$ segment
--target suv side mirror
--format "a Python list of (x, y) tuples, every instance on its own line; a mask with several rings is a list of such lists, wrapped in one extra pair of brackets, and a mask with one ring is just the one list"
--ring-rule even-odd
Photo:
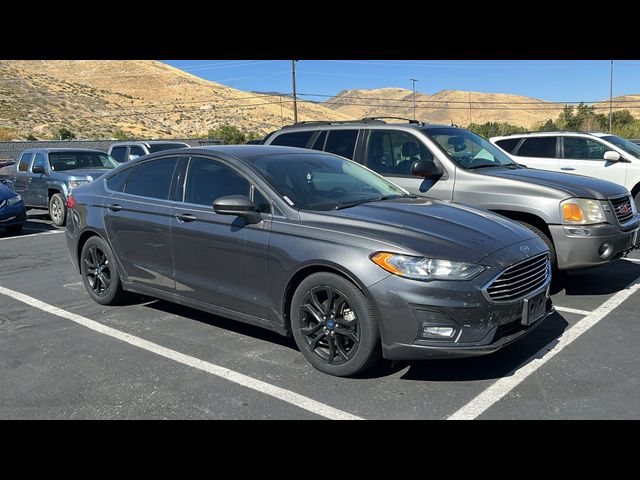
[(45, 167), (43, 166), (33, 166), (32, 169), (32, 173), (37, 174), (44, 174), (45, 172)]
[(443, 171), (436, 165), (434, 161), (428, 160), (416, 160), (412, 165), (411, 171), (412, 175), (420, 177), (428, 177), (442, 175)]
[(213, 206), (215, 213), (223, 215), (232, 215), (242, 217), (249, 223), (259, 223), (262, 219), (256, 209), (255, 205), (248, 197), (241, 195), (229, 196), (221, 197), (214, 201)]
[(608, 161), (616, 162), (620, 160), (621, 159), (621, 155), (617, 152), (609, 150), (611, 151), (605, 151), (603, 158)]

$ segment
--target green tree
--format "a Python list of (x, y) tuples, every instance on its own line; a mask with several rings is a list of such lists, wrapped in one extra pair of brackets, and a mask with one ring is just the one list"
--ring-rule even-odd
[(75, 139), (77, 135), (66, 127), (60, 127), (54, 132), (57, 139), (62, 140), (68, 140)]
[(112, 138), (117, 139), (115, 140), (125, 141), (130, 140), (132, 137), (128, 134), (125, 132), (121, 130), (117, 130), (112, 133)]
[(38, 139), (31, 133), (30, 133), (26, 136), (26, 140), (31, 141), (37, 141)]
[(515, 133), (520, 133), (525, 131), (524, 128), (504, 122), (486, 122), (483, 124), (472, 123), (468, 125), (467, 129), (483, 137), (488, 138), (495, 136), (507, 135)]

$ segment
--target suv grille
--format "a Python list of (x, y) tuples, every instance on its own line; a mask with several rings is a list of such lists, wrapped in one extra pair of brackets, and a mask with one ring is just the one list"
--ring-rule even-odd
[(612, 205), (617, 219), (620, 224), (624, 224), (633, 218), (633, 208), (632, 210), (631, 200), (629, 196), (625, 196), (620, 198), (610, 199)]
[(538, 289), (545, 283), (549, 276), (549, 265), (548, 254), (544, 253), (533, 257), (511, 266), (502, 272), (487, 288), (487, 293), (492, 300), (498, 302), (504, 302), (516, 300)]

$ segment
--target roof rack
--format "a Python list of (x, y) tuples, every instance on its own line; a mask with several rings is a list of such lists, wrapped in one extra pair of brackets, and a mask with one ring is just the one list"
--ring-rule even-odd
[(388, 123), (382, 119), (391, 119), (407, 121), (408, 123), (422, 126), (425, 124), (419, 121), (402, 117), (388, 116), (381, 116), (379, 117), (366, 117), (361, 119), (347, 120), (328, 120), (300, 121), (290, 125), (283, 126), (282, 129), (285, 129), (311, 125), (337, 125), (357, 123), (365, 123), (384, 124)]
[(541, 133), (550, 134), (575, 133), (593, 135), (593, 132), (582, 131), (578, 130), (556, 130), (546, 131), (540, 130), (542, 131), (536, 131), (516, 132), (505, 136), (513, 136), (531, 134), (537, 134)]

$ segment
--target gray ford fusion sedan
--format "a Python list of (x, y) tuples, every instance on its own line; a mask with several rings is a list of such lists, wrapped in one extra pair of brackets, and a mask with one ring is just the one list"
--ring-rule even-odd
[(93, 183), (76, 189), (70, 198), (66, 238), (70, 255), (90, 296), (99, 304), (115, 304), (131, 291), (182, 304), (293, 336), (302, 354), (315, 368), (332, 375), (349, 376), (368, 368), (381, 356), (390, 359), (450, 358), (490, 353), (532, 331), (553, 309), (548, 295), (551, 272), (548, 248), (538, 236), (516, 223), (490, 212), (415, 196), (367, 168), (336, 155), (289, 147), (247, 145), (185, 149), (161, 152), (122, 165)]

